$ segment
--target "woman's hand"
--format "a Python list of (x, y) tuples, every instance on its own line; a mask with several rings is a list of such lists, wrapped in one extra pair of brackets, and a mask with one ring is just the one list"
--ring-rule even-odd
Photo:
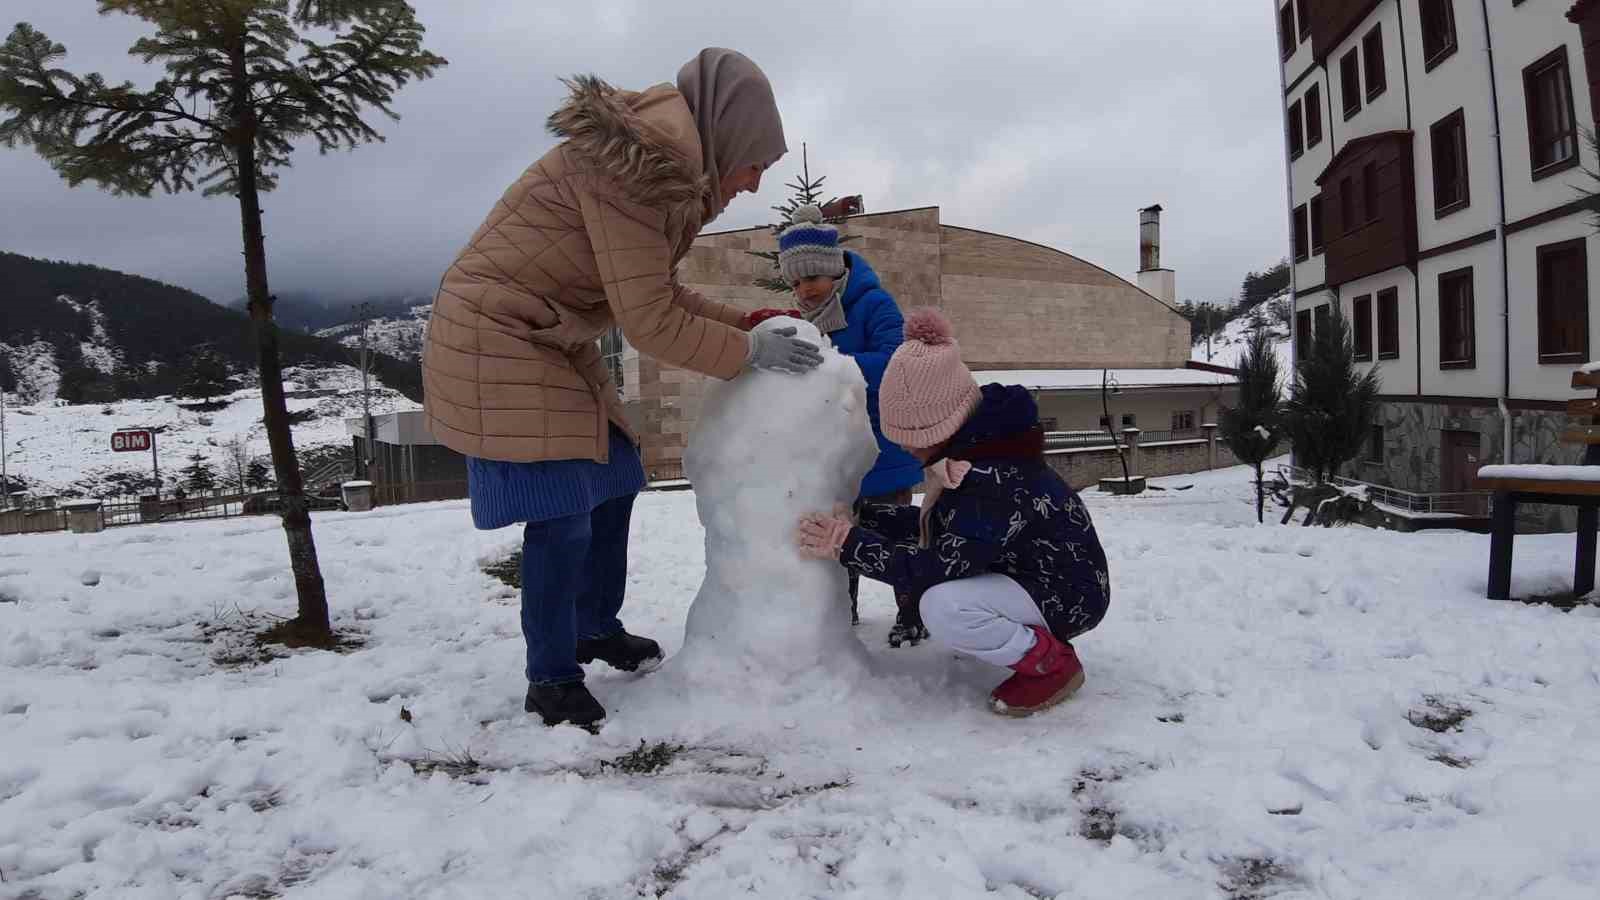
[(819, 513), (812, 513), (801, 517), (796, 539), (800, 554), (808, 558), (824, 560), (837, 560), (852, 527), (850, 520), (841, 516)]
[(797, 328), (790, 326), (766, 331), (753, 331), (749, 333), (750, 347), (746, 362), (748, 368), (775, 371), (798, 375), (807, 373), (822, 363), (822, 355), (818, 345), (796, 338)]

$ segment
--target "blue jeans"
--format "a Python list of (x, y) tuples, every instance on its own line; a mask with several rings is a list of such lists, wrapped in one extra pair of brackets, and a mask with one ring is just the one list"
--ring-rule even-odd
[(624, 630), (618, 615), (624, 600), (631, 513), (637, 494), (628, 494), (598, 505), (592, 512), (526, 524), (523, 550), (521, 624), (526, 643), (526, 677), (531, 684), (546, 685), (581, 682), (585, 675), (576, 661), (576, 640), (604, 638)]

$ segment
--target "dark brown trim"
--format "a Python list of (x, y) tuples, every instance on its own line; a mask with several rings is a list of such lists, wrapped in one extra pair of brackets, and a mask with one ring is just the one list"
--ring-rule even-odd
[(1595, 200), (1591, 198), (1581, 198), (1557, 207), (1520, 219), (1505, 226), (1505, 230), (1508, 236), (1530, 228), (1535, 227), (1586, 211), (1588, 207), (1595, 204)]
[(1295, 92), (1302, 82), (1314, 73), (1319, 67), (1319, 63), (1313, 62), (1308, 68), (1292, 81), (1288, 85), (1284, 92), (1286, 98)]
[[(1448, 16), (1450, 32), (1448, 43), (1442, 45), (1430, 56), (1425, 56), (1425, 72), (1430, 72), (1456, 54), (1459, 48), (1459, 32), (1454, 15), (1453, 0), (1444, 0), (1443, 7)], [(1419, 30), (1422, 34), (1424, 54), (1427, 50), (1426, 19), (1419, 14)]]
[[(1361, 40), (1362, 55), (1362, 72), (1365, 83), (1365, 95), (1368, 106), (1375, 99), (1383, 94), (1387, 88), (1387, 71), (1382, 32), (1382, 21), (1374, 24)], [(1375, 58), (1378, 78), (1375, 84), (1373, 79)], [(1372, 43), (1376, 37), (1377, 53), (1373, 53)]]
[(1568, 159), (1548, 164), (1541, 168), (1532, 168), (1531, 179), (1536, 182), (1578, 166), (1580, 157), (1580, 132), (1577, 121), (1573, 97), (1572, 68), (1566, 45), (1563, 44), (1523, 69), (1522, 73), (1525, 91), (1525, 116), (1528, 132), (1528, 144), (1531, 164), (1535, 140), (1533, 107), (1532, 74), (1537, 69), (1559, 63), (1566, 78), (1566, 112), (1568, 121), (1572, 123), (1573, 129), (1571, 136), (1574, 151)]
[[(1342, 108), (1344, 120), (1348, 121), (1361, 112), (1364, 107), (1362, 87), (1362, 75), (1358, 49), (1359, 43), (1340, 57), (1338, 67), (1340, 80)], [(1346, 77), (1347, 65), (1349, 71), (1354, 73), (1355, 89), (1353, 93), (1349, 91)]]
[(1492, 241), (1496, 238), (1496, 230), (1490, 230), (1426, 250), (1422, 251), (1418, 254), (1418, 261), (1424, 261)]
[[(1442, 219), (1471, 205), (1471, 171), (1468, 155), (1468, 146), (1463, 107), (1443, 117), (1429, 127), (1429, 144), (1435, 220)], [(1451, 151), (1453, 155), (1459, 154), (1456, 161), (1461, 181), (1461, 197), (1447, 205), (1439, 206), (1439, 153), (1441, 132), (1452, 141)], [(1458, 130), (1461, 139), (1457, 142), (1452, 138)]]
[(1317, 285), (1293, 292), (1296, 300), (1315, 294), (1324, 292), (1328, 289), (1326, 283), (1322, 283)]
[[(1496, 408), (1500, 402), (1498, 398), (1478, 397), (1458, 397), (1439, 395), (1396, 395), (1380, 394), (1377, 398), (1378, 402)], [(1566, 412), (1566, 401), (1557, 401), (1508, 398), (1505, 402), (1508, 408), (1513, 411), (1543, 411)]]
[[(1476, 369), (1476, 320), (1475, 273), (1473, 267), (1469, 266), (1441, 273), (1437, 276), (1436, 307), (1440, 331), (1439, 338), (1439, 359), (1438, 364), (1440, 371)], [(1443, 303), (1446, 281), (1455, 282), (1465, 280), (1468, 290), (1466, 299), (1468, 307), (1466, 318), (1468, 354), (1464, 359), (1447, 360), (1444, 355), (1447, 342), (1446, 320)]]
[(1185, 367), (1191, 369), (1213, 373), (1228, 375), (1237, 377), (1238, 373), (1237, 369), (1194, 360), (1187, 360)]

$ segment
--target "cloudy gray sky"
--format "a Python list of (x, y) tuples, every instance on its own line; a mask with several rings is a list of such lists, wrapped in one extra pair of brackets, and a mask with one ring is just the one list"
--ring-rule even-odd
[[(946, 223), (1000, 232), (1055, 246), (1130, 277), (1137, 268), (1137, 209), (1155, 202), (1164, 205), (1163, 263), (1178, 270), (1179, 298), (1218, 299), (1234, 295), (1245, 272), (1272, 264), (1285, 253), (1284, 177), (1273, 14), (1266, 0), (1219, 0), (1197, 4), (1157, 0), (988, 0), (956, 4), (893, 0), (813, 0), (805, 4), (713, 3), (700, 0), (415, 0), (432, 49), (451, 61), (438, 77), (407, 87), (398, 100), (402, 121), (381, 124), (388, 142), (322, 158), (306, 149), (266, 201), (270, 273), (275, 291), (311, 291), (342, 299), (400, 292), (430, 293), (441, 272), (508, 183), (553, 143), (542, 123), (561, 95), (557, 76), (590, 71), (626, 88), (672, 80), (678, 67), (704, 45), (740, 48), (763, 66), (775, 85), (792, 151), (756, 198), (740, 197), (713, 226), (717, 230), (765, 223), (798, 167), (800, 141), (810, 143), (812, 166), (836, 193), (862, 193), (870, 212), (938, 204)], [(0, 149), (0, 250), (103, 265), (183, 285), (221, 302), (242, 294), (239, 225), (234, 201), (189, 195), (117, 199), (88, 186), (70, 190), (30, 149)], [(131, 18), (97, 16), (93, 0), (6, 0), (3, 27), (25, 20), (68, 47), (67, 67), (148, 84), (155, 73), (124, 53), (143, 28)]]

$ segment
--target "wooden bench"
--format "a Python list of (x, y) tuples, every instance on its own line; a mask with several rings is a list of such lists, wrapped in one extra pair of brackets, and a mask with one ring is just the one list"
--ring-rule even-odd
[[(1480, 488), (1493, 492), (1488, 595), (1489, 599), (1509, 600), (1516, 512), (1520, 504), (1540, 504), (1574, 506), (1578, 511), (1574, 581), (1575, 595), (1581, 597), (1594, 589), (1598, 519), (1600, 515), (1600, 393), (1594, 398), (1568, 401), (1567, 413), (1574, 421), (1562, 434), (1562, 443), (1586, 445), (1582, 465), (1494, 465), (1482, 467), (1477, 474)], [(1571, 376), (1574, 390), (1594, 389), (1600, 392), (1600, 373), (1580, 370)]]

